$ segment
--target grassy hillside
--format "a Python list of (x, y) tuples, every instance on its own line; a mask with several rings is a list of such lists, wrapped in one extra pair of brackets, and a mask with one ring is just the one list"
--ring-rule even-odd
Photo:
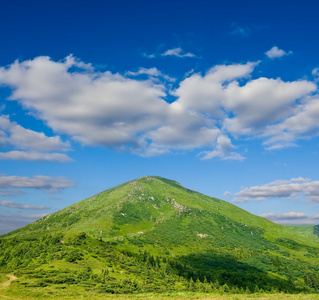
[(292, 230), (251, 214), (225, 201), (209, 197), (184, 187), (174, 181), (158, 177), (147, 176), (137, 179), (108, 190), (70, 206), (60, 211), (45, 217), (25, 227), (0, 237), (0, 273), (13, 272), (20, 278), (14, 285), (29, 290), (55, 286), (64, 290), (69, 285), (76, 287), (86, 287), (98, 293), (135, 293), (179, 291), (184, 292), (221, 292), (248, 293), (261, 291), (274, 292), (311, 292), (319, 289), (318, 264), (319, 248), (318, 242)]

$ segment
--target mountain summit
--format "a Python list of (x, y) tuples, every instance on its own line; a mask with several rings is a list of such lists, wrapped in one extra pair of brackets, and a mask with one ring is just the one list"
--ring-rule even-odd
[[(227, 202), (207, 196), (186, 188), (174, 181), (154, 176), (145, 176), (138, 179), (122, 184), (79, 202), (1, 237), (0, 267), (5, 271), (20, 270), (25, 278), (25, 285), (38, 282), (29, 271), (58, 270), (68, 273), (71, 283), (80, 284), (86, 280), (83, 272), (87, 272), (89, 284), (104, 291), (123, 292), (126, 288), (133, 289), (132, 280), (137, 291), (159, 291), (162, 285), (173, 290), (191, 290), (196, 288), (191, 286), (197, 281), (197, 289), (211, 289), (215, 288), (253, 290), (303, 291), (316, 288), (316, 271), (319, 271), (318, 257), (319, 253), (319, 243), (289, 229), (247, 212)], [(41, 284), (45, 285), (51, 282), (52, 276), (50, 280), (44, 276)], [(129, 288), (124, 282), (129, 279), (130, 283)], [(53, 284), (59, 284), (60, 280), (56, 279)], [(112, 276), (108, 275), (112, 269)]]

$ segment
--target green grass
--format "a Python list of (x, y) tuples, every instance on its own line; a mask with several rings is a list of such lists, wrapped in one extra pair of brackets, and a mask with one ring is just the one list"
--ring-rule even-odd
[(209, 300), (207, 299), (223, 300), (227, 299), (232, 300), (241, 300), (248, 299), (246, 300), (263, 299), (296, 300), (312, 300), (319, 299), (319, 295), (293, 294), (240, 294), (222, 294), (214, 293), (210, 294), (198, 293), (180, 293), (176, 292), (159, 294), (157, 293), (137, 294), (131, 295), (115, 294), (107, 294), (97, 293), (85, 287), (78, 286), (76, 287), (70, 287), (66, 285), (62, 287), (51, 286), (43, 288), (36, 288), (25, 290), (18, 290), (13, 284), (5, 290), (0, 290), (0, 299), (22, 300), (45, 299), (67, 300), (76, 299), (83, 299), (100, 300), (107, 299), (128, 300), (143, 299), (166, 300), (194, 299)]

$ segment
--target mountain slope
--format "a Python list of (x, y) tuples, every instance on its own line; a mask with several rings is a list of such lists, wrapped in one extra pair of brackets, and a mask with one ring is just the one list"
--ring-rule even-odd
[[(316, 289), (319, 280), (315, 275), (318, 270), (319, 243), (287, 228), (251, 214), (225, 201), (209, 197), (184, 187), (174, 181), (154, 176), (147, 176), (123, 184), (86, 199), (41, 219), (25, 227), (2, 236), (0, 242), (5, 251), (0, 251), (0, 268), (7, 270), (19, 269), (25, 276), (25, 285), (38, 280), (32, 277), (33, 272), (41, 275), (41, 270), (67, 272), (71, 269), (70, 281), (75, 284), (83, 282), (86, 277), (96, 287), (99, 283), (101, 290), (123, 291), (125, 280), (130, 279), (130, 291), (133, 280), (137, 291), (157, 291), (162, 286), (183, 290), (194, 290), (193, 283), (197, 281), (197, 289), (212, 289), (227, 285), (226, 289), (255, 289), (293, 291)], [(113, 270), (112, 276), (105, 274)], [(43, 284), (49, 283), (45, 280), (41, 277)], [(59, 277), (58, 273), (49, 277)]]

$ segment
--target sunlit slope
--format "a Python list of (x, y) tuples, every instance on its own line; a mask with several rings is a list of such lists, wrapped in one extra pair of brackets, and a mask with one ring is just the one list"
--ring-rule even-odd
[(135, 236), (139, 238), (150, 236), (158, 238), (167, 246), (166, 238), (173, 240), (177, 246), (178, 241), (182, 244), (198, 241), (209, 243), (213, 241), (230, 246), (234, 246), (243, 243), (258, 241), (260, 247), (279, 238), (283, 239), (288, 238), (300, 243), (312, 245), (311, 241), (302, 235), (296, 234), (286, 227), (275, 224), (267, 220), (249, 213), (227, 202), (207, 196), (184, 187), (174, 181), (158, 177), (147, 176), (129, 182), (103, 192), (84, 200), (43, 218), (21, 229), (14, 231), (6, 236), (26, 234), (38, 234), (38, 231), (48, 233), (57, 231), (68, 232), (85, 232), (90, 235), (108, 240), (117, 239), (123, 237), (131, 238)]
[(227, 237), (234, 236), (234, 244), (240, 242), (241, 238), (252, 240), (261, 238), (273, 241), (279, 238), (289, 238), (307, 244), (312, 243), (301, 235), (297, 235), (287, 228), (251, 214), (227, 202), (201, 194), (185, 188), (176, 182), (164, 178), (147, 176), (129, 182), (103, 192), (43, 218), (21, 229), (15, 231), (7, 235), (19, 235), (29, 233), (36, 234), (40, 231), (48, 233), (57, 231), (68, 232), (77, 232), (82, 231), (94, 236), (108, 240), (116, 238), (148, 235), (168, 237), (172, 237), (175, 241), (180, 240), (185, 243), (184, 238), (188, 238), (186, 242), (193, 240), (208, 240), (229, 241)]

